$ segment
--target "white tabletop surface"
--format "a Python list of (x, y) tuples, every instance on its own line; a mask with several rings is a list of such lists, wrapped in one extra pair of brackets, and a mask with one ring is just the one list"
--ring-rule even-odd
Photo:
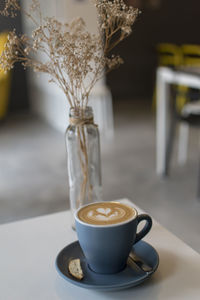
[(160, 257), (160, 263), (157, 271), (151, 278), (139, 286), (125, 290), (114, 292), (102, 292), (80, 288), (71, 284), (63, 279), (57, 272), (55, 268), (55, 259), (60, 250), (73, 241), (77, 239), (75, 232), (71, 229), (69, 211), (63, 212), (11, 223), (0, 226), (0, 300), (49, 300), (53, 299), (69, 300), (74, 299), (81, 300), (124, 299), (151, 300), (179, 299), (183, 300), (200, 299), (200, 255), (178, 238), (160, 225), (154, 220), (153, 227), (151, 231), (144, 240), (153, 245), (158, 252)]

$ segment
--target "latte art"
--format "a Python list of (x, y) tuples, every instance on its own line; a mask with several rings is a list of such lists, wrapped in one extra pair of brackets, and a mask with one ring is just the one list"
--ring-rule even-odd
[(114, 220), (119, 218), (123, 218), (124, 214), (125, 216), (125, 211), (121, 208), (116, 207), (115, 210), (108, 208), (98, 208), (90, 210), (87, 214), (86, 217), (92, 220), (101, 220), (105, 221)]
[(115, 224), (123, 222), (128, 220), (132, 218), (136, 215), (136, 211), (132, 208), (126, 205), (116, 202), (102, 202), (98, 203), (94, 203), (82, 208), (78, 213), (78, 218), (82, 221), (90, 224), (99, 225), (104, 225)]

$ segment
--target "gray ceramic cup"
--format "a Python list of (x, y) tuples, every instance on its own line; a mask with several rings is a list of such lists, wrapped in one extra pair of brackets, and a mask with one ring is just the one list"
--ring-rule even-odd
[[(135, 215), (130, 219), (122, 223), (115, 224), (109, 225), (95, 225), (86, 223), (82, 221), (78, 218), (78, 213), (81, 208), (75, 213), (75, 224), (79, 242), (84, 254), (88, 264), (91, 270), (97, 273), (106, 274), (110, 274), (119, 272), (125, 268), (128, 256), (131, 250), (133, 245), (143, 238), (150, 230), (152, 226), (152, 220), (150, 216), (146, 214), (142, 214), (138, 215), (137, 211), (134, 207)], [(145, 221), (144, 227), (137, 234), (137, 226), (141, 221)]]

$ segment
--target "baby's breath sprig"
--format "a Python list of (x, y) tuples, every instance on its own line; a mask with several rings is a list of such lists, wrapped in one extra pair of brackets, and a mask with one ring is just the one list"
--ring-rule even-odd
[(17, 11), (21, 10), (20, 9), (20, 6), (17, 0), (6, 0), (4, 4), (2, 4), (3, 6), (3, 11), (2, 9), (1, 14), (4, 16), (8, 16), (15, 17), (17, 15)]
[[(131, 33), (131, 27), (135, 21), (139, 11), (131, 7), (126, 6), (123, 0), (93, 0), (97, 10), (99, 34), (93, 34), (87, 31), (85, 23), (82, 18), (77, 18), (68, 23), (62, 23), (53, 17), (44, 17), (41, 12), (40, 5), (38, 0), (33, 0), (28, 12), (21, 9), (26, 16), (31, 19), (36, 28), (33, 30), (31, 38), (25, 35), (17, 36), (15, 30), (9, 33), (7, 42), (4, 50), (0, 58), (0, 66), (5, 70), (11, 70), (16, 62), (21, 62), (24, 67), (31, 67), (34, 71), (46, 73), (50, 76), (50, 82), (56, 83), (64, 92), (71, 106), (81, 110), (87, 106), (90, 93), (96, 82), (101, 78), (104, 73), (116, 68), (124, 62), (119, 55), (110, 54), (111, 50)], [(11, 15), (13, 18), (20, 9), (20, 5), (17, 0), (5, 0), (5, 4), (4, 9), (0, 13), (5, 16)], [(42, 53), (42, 56), (37, 54)]]

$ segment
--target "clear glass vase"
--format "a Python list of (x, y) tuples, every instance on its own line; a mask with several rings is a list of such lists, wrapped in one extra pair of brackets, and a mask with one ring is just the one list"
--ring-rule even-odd
[(85, 204), (102, 200), (101, 168), (100, 151), (100, 143), (98, 126), (94, 124), (93, 117), (93, 112), (91, 107), (87, 107), (84, 109), (80, 109), (70, 108), (70, 124), (66, 131), (66, 144), (68, 160), (69, 196), (70, 194), (70, 205), (72, 216), (72, 226), (74, 229), (74, 212), (81, 206)]

